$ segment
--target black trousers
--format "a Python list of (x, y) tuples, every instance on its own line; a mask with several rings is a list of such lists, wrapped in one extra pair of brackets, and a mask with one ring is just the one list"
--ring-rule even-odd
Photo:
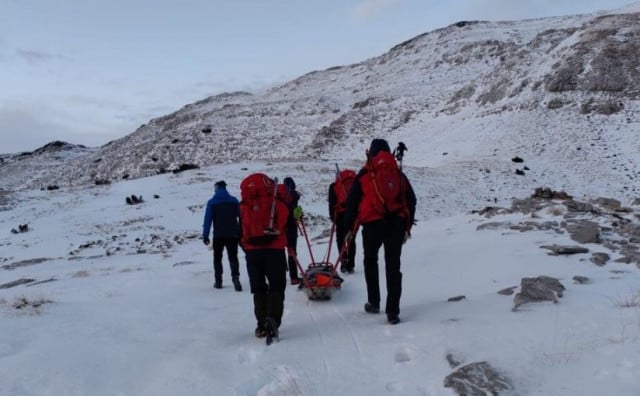
[(239, 273), (238, 246), (238, 238), (229, 237), (231, 238), (213, 238), (212, 247), (213, 245), (213, 260), (215, 280), (221, 281), (223, 272), (222, 257), (223, 259), (223, 250), (227, 249), (227, 255), (230, 266), (231, 274), (232, 278), (238, 278), (240, 274)]
[[(290, 279), (298, 278), (298, 270), (296, 262), (293, 256), (289, 255), (288, 258), (288, 265), (289, 275)], [(295, 233), (291, 233), (289, 232), (287, 237), (289, 246), (297, 256), (297, 234), (298, 230), (296, 229)]]
[(281, 322), (284, 308), (284, 304), (286, 283), (286, 273), (287, 263), (284, 249), (257, 249), (257, 250), (246, 250), (246, 261), (250, 284), (250, 289), (254, 299), (254, 312), (258, 327), (262, 327), (264, 322), (265, 318), (270, 317), (274, 319), (279, 327)]
[[(345, 225), (344, 218), (344, 212), (336, 215), (335, 225), (336, 239), (338, 250), (340, 252), (342, 251), (344, 244), (344, 240), (346, 236), (349, 231)], [(348, 251), (344, 257), (343, 256), (342, 266), (353, 269), (355, 265), (356, 243), (355, 238), (352, 238), (349, 245)]]
[(405, 230), (405, 219), (395, 216), (389, 218), (368, 223), (362, 226), (362, 232), (364, 255), (364, 269), (367, 288), (368, 302), (376, 305), (380, 305), (380, 296), (378, 262), (378, 254), (380, 247), (384, 245), (384, 255), (387, 293), (386, 308), (387, 315), (399, 315), (399, 304), (402, 291), (401, 254)]

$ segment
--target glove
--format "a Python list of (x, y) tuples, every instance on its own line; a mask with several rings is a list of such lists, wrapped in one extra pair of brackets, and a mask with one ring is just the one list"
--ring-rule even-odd
[(208, 237), (204, 237), (202, 238), (204, 245), (207, 245), (207, 247), (210, 243), (210, 239)]
[(303, 211), (301, 206), (296, 206), (293, 210), (293, 217), (297, 220), (303, 217)]
[(411, 238), (411, 236), (409, 232), (407, 231), (406, 230), (403, 238), (403, 244), (407, 242), (407, 240)]

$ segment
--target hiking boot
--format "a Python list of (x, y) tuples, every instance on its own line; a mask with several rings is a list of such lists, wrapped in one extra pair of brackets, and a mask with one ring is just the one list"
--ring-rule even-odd
[(293, 285), (297, 285), (301, 283), (301, 279), (299, 278), (293, 278), (290, 280), (290, 284)]
[(232, 279), (235, 290), (235, 291), (240, 292), (242, 291), (242, 286), (238, 278), (234, 278)]
[(266, 332), (266, 336), (272, 338), (277, 339), (279, 335), (278, 328), (278, 326), (276, 322), (273, 318), (269, 317), (267, 317), (264, 322), (265, 332)]
[(351, 264), (350, 260), (347, 259), (347, 260), (342, 261), (340, 268), (340, 271), (343, 273), (350, 273), (349, 271), (353, 272), (353, 267)]
[(220, 280), (216, 280), (214, 283), (213, 287), (217, 289), (221, 289), (222, 287), (222, 281)]
[(373, 314), (377, 314), (380, 312), (380, 308), (379, 305), (376, 305), (369, 302), (367, 302), (366, 304), (365, 302), (364, 308), (365, 312)]
[(388, 316), (387, 314), (388, 323), (392, 325), (396, 325), (396, 324), (400, 323), (400, 319), (399, 319), (398, 315), (390, 314)]
[(262, 327), (258, 326), (255, 330), (255, 336), (258, 338), (263, 338), (267, 336), (267, 330)]

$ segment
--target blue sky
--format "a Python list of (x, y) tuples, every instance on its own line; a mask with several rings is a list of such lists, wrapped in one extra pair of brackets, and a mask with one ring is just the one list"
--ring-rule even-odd
[(259, 0), (0, 0), (0, 153), (32, 150), (56, 139), (95, 147), (131, 133), (141, 124), (205, 97), (227, 91), (242, 90), (256, 92), (314, 70), (357, 62), (384, 53), (393, 46), (414, 36), (462, 20), (512, 20), (591, 12), (622, 7), (634, 1), (597, 0)]

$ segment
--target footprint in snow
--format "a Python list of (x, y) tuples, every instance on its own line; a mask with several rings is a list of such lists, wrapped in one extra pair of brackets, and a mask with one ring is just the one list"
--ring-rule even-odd
[(241, 347), (238, 352), (237, 356), (238, 362), (242, 365), (248, 365), (256, 361), (259, 353), (257, 349), (244, 347)]
[(297, 395), (309, 395), (314, 393), (304, 379), (304, 377), (291, 368), (286, 366), (278, 366), (273, 369), (273, 374), (270, 381), (259, 388), (257, 394), (264, 396)]
[(236, 395), (249, 396), (249, 395), (272, 396), (278, 396), (311, 395), (315, 394), (309, 384), (305, 381), (303, 376), (286, 366), (277, 366), (270, 368), (251, 372), (254, 374), (243, 383), (237, 385), (234, 389)]
[(404, 387), (402, 383), (398, 382), (390, 382), (385, 385), (385, 389), (390, 393), (404, 393)]
[(412, 360), (411, 357), (410, 353), (409, 348), (405, 347), (398, 347), (395, 352), (394, 355), (394, 361), (397, 363), (403, 363), (408, 362)]
[(395, 394), (402, 394), (400, 395), (413, 394), (423, 396), (433, 396), (441, 394), (439, 390), (435, 392), (431, 392), (420, 386), (416, 387), (412, 393), (403, 383), (395, 381), (397, 382), (390, 382), (385, 385), (385, 388), (388, 393)]

